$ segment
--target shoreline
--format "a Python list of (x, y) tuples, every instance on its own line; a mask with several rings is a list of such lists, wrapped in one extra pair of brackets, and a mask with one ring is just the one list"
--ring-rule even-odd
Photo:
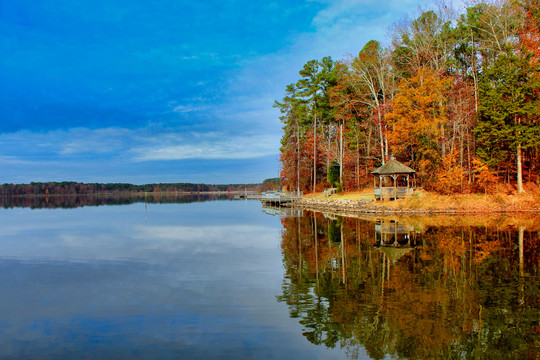
[(454, 215), (465, 214), (470, 215), (479, 214), (525, 214), (529, 213), (536, 214), (540, 213), (540, 193), (518, 195), (498, 194), (493, 195), (477, 194), (455, 195), (440, 195), (420, 191), (409, 197), (392, 201), (376, 201), (365, 195), (346, 194), (336, 195), (324, 198), (317, 194), (310, 194), (299, 200), (281, 206), (323, 212), (331, 212), (339, 214), (351, 214), (355, 215), (364, 214), (387, 215)]

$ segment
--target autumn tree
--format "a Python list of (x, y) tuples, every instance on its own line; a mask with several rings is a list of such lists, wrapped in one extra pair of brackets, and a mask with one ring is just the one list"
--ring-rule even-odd
[(396, 154), (403, 159), (408, 159), (412, 164), (420, 169), (419, 175), (425, 178), (438, 166), (442, 155), (442, 130), (447, 120), (446, 114), (447, 110), (445, 93), (449, 84), (447, 79), (439, 77), (434, 71), (423, 68), (410, 81), (402, 80), (399, 86), (399, 90), (393, 101), (393, 110), (385, 116), (390, 127), (389, 138), (392, 148)]
[(534, 65), (539, 65), (540, 61), (540, 0), (526, 0), (521, 2), (521, 9), (524, 13), (523, 18), (523, 26), (518, 31), (520, 50), (523, 52), (529, 52), (531, 56), (531, 63)]
[[(340, 183), (346, 188), (358, 187), (360, 182), (359, 178), (361, 164), (366, 165), (371, 158), (372, 142), (372, 135), (374, 128), (372, 117), (373, 112), (366, 104), (364, 95), (359, 93), (351, 80), (351, 73), (347, 63), (337, 63), (338, 76), (337, 83), (330, 91), (330, 103), (333, 109), (334, 121), (334, 127), (329, 127), (328, 148), (329, 160), (336, 159), (340, 167)], [(333, 136), (335, 145), (330, 144)]]
[(463, 187), (464, 172), (462, 167), (459, 163), (457, 151), (446, 154), (442, 158), (441, 164), (436, 173), (436, 178), (435, 189), (439, 192), (445, 194), (455, 193), (461, 191)]
[(491, 171), (487, 165), (478, 158), (473, 158), (473, 166), (475, 177), (475, 183), (487, 194), (489, 189), (493, 188), (497, 181), (496, 175)]
[(388, 102), (392, 99), (395, 90), (393, 73), (392, 73), (387, 51), (380, 46), (379, 42), (373, 40), (368, 42), (350, 64), (350, 70), (347, 78), (349, 85), (354, 89), (358, 96), (356, 101), (369, 108), (375, 121), (378, 132), (378, 137), (380, 149), (380, 157), (383, 164), (388, 156), (388, 148), (386, 134), (386, 125), (384, 117)]

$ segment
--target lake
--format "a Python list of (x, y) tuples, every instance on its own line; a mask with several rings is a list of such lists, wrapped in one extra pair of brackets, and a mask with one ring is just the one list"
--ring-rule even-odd
[(27, 199), (1, 203), (0, 217), (0, 358), (13, 359), (332, 359), (431, 359), (436, 358), (537, 359), (540, 355), (540, 220), (534, 215), (383, 218), (346, 218), (328, 214), (263, 210), (259, 201), (200, 196), (144, 199), (101, 198)]

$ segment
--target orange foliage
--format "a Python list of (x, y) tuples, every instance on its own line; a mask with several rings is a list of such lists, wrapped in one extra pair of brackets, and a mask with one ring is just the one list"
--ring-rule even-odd
[(438, 171), (436, 176), (437, 180), (434, 185), (435, 189), (444, 194), (456, 193), (461, 191), (464, 177), (464, 172), (462, 168), (457, 161), (458, 157), (457, 151), (443, 156), (442, 164)]
[(398, 93), (394, 99), (392, 111), (385, 116), (391, 130), (388, 135), (392, 150), (402, 158), (409, 158), (414, 165), (420, 165), (420, 176), (427, 176), (438, 164), (440, 160), (439, 149), (443, 127), (447, 121), (446, 94), (450, 79), (442, 78), (434, 71), (427, 69), (421, 69), (412, 79), (403, 79), (400, 84)]
[(540, 64), (540, 1), (536, 0), (529, 2), (527, 11), (525, 15), (525, 21), (524, 25), (519, 32), (520, 44), (523, 50), (530, 52), (533, 56), (532, 62), (535, 64)]
[(484, 163), (478, 158), (473, 158), (473, 166), (475, 177), (475, 183), (487, 194), (488, 192), (492, 193), (494, 189), (494, 186), (497, 182), (497, 177), (493, 172), (489, 170), (488, 166)]

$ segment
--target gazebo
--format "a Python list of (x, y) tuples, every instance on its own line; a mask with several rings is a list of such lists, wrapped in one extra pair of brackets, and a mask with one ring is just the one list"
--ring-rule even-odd
[(408, 194), (412, 194), (413, 192), (412, 176), (416, 171), (394, 159), (394, 155), (390, 157), (392, 158), (382, 166), (371, 172), (374, 176), (374, 180), (375, 198), (378, 200), (403, 198)]

